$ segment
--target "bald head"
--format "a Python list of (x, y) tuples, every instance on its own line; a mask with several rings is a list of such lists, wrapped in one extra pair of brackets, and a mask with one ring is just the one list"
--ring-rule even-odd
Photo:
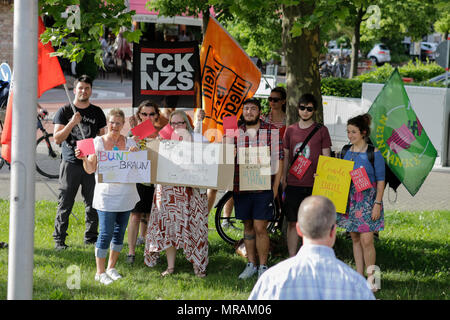
[(332, 227), (336, 222), (336, 212), (334, 204), (327, 198), (322, 196), (311, 196), (304, 199), (299, 207), (298, 216), (298, 225), (304, 237), (315, 240), (321, 239), (328, 236)]

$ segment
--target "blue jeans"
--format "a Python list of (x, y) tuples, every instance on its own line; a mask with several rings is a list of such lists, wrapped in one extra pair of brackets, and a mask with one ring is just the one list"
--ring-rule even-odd
[(99, 219), (99, 233), (98, 238), (96, 244), (95, 256), (99, 258), (106, 258), (108, 247), (112, 250), (118, 252), (122, 251), (123, 245), (123, 241), (126, 230), (128, 223), (130, 211), (120, 212), (106, 212), (97, 210)]

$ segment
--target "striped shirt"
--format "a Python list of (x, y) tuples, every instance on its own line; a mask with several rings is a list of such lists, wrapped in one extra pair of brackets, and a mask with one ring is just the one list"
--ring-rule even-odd
[(283, 261), (266, 271), (258, 280), (249, 297), (249, 300), (374, 300), (375, 298), (370, 288), (369, 284), (364, 277), (335, 257), (333, 249), (327, 246), (315, 245), (303, 245), (296, 256)]

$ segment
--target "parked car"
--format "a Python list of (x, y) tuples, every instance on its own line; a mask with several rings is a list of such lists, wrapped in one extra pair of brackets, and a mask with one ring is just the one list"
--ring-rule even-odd
[(379, 43), (374, 45), (374, 46), (370, 51), (367, 56), (371, 61), (372, 59), (372, 63), (377, 65), (378, 67), (386, 62), (391, 62), (390, 51), (385, 44)]
[(345, 48), (341, 46), (339, 46), (335, 40), (331, 40), (328, 44), (328, 53), (332, 54), (333, 55), (343, 56), (345, 57), (351, 54), (351, 49), (349, 48)]
[(437, 43), (429, 42), (421, 42), (421, 60), (426, 60), (426, 59), (434, 61), (436, 57), (436, 50), (438, 45)]

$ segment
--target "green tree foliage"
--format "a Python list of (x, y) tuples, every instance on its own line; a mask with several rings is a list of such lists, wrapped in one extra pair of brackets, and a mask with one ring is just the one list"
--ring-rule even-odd
[[(44, 32), (41, 36), (41, 40), (44, 44), (50, 42), (55, 48), (55, 55), (60, 56), (79, 63), (84, 59), (91, 60), (98, 66), (103, 67), (102, 50), (99, 38), (104, 34), (104, 28), (110, 28), (115, 35), (119, 34), (120, 26), (131, 27), (132, 17), (135, 11), (127, 12), (123, 0), (39, 0), (40, 13), (52, 17), (54, 21), (53, 25)], [(126, 40), (130, 42), (138, 42), (141, 35), (141, 30), (134, 31), (126, 31), (122, 34)], [(78, 13), (71, 14), (67, 17), (60, 15), (72, 6), (76, 6), (73, 11), (79, 10)]]

